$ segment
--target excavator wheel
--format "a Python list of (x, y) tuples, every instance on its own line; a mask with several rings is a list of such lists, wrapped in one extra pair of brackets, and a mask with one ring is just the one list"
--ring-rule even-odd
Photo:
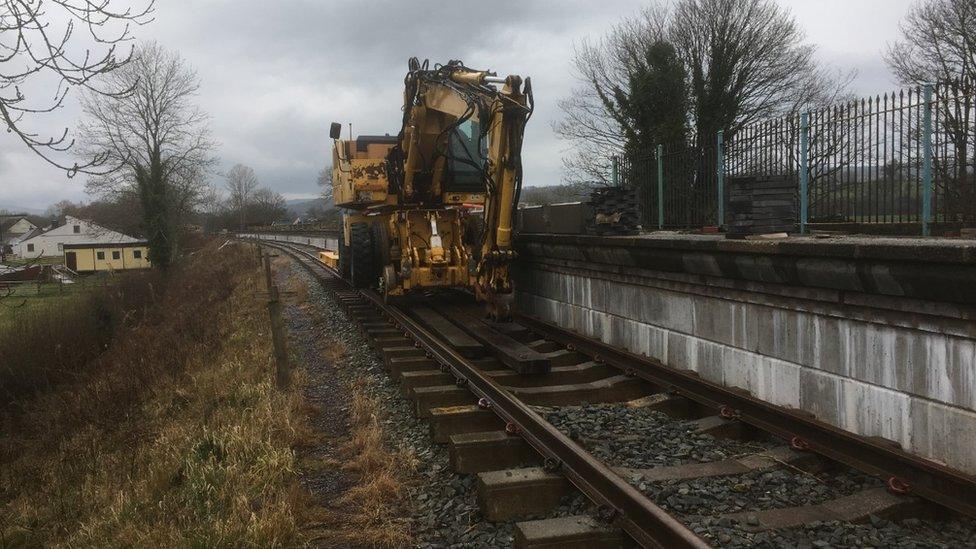
[(397, 277), (395, 269), (393, 265), (387, 264), (382, 268), (382, 275), (380, 278), (380, 295), (382, 296), (384, 303), (389, 303), (393, 297), (390, 292), (397, 284)]
[(372, 225), (372, 236), (375, 253), (376, 269), (377, 273), (381, 274), (385, 266), (389, 264), (391, 260), (389, 231), (385, 223), (380, 222)]
[(361, 222), (350, 224), (351, 260), (351, 275), (350, 280), (355, 288), (370, 288), (376, 285), (378, 277), (378, 270), (375, 259), (374, 240), (370, 224)]
[(351, 274), (351, 265), (350, 248), (345, 245), (345, 240), (344, 235), (340, 235), (338, 246), (338, 251), (339, 255), (338, 262), (338, 269), (341, 277), (349, 281)]

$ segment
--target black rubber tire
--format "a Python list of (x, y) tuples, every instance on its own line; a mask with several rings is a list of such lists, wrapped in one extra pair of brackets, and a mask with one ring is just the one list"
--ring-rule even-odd
[(391, 262), (390, 245), (390, 241), (387, 226), (385, 222), (377, 222), (372, 225), (372, 234), (375, 253), (375, 264), (377, 275), (381, 275), (384, 267)]
[(350, 224), (351, 258), (351, 273), (350, 280), (355, 288), (368, 288), (375, 287), (378, 279), (378, 270), (375, 260), (375, 253), (373, 236), (370, 224), (361, 222)]
[(345, 239), (344, 235), (340, 235), (338, 246), (339, 259), (338, 260), (338, 267), (340, 275), (343, 279), (350, 280), (351, 272), (351, 265), (350, 248), (345, 245)]

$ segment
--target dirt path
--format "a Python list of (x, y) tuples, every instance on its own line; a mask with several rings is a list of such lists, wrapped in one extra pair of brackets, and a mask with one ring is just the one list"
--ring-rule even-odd
[(380, 402), (355, 373), (363, 357), (363, 349), (347, 349), (344, 328), (353, 329), (315, 281), (298, 265), (283, 257), (275, 260), (276, 280), (287, 295), (282, 317), (289, 332), (289, 352), (296, 366), (296, 383), (301, 383), (315, 437), (307, 447), (300, 449), (301, 480), (310, 497), (311, 511), (307, 519), (307, 537), (313, 545), (325, 547), (408, 547), (413, 545), (409, 524), (410, 509), (406, 487), (412, 480), (413, 457), (389, 444), (379, 419), (385, 415)]

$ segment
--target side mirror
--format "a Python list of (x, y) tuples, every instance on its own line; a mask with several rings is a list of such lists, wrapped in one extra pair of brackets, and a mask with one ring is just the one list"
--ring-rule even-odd
[(332, 122), (330, 128), (329, 134), (331, 139), (337, 140), (341, 137), (342, 125), (337, 122)]

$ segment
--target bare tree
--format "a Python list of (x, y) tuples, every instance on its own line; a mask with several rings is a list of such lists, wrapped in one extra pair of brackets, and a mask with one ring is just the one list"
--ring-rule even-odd
[(184, 214), (189, 212), (205, 185), (205, 178), (214, 162), (207, 115), (192, 103), (200, 86), (198, 77), (179, 55), (152, 42), (138, 46), (133, 59), (126, 65), (105, 76), (113, 89), (132, 89), (131, 93), (120, 96), (108, 96), (88, 92), (82, 93), (82, 103), (86, 118), (80, 128), (83, 153), (102, 155), (111, 171), (90, 179), (87, 186), (90, 192), (104, 195), (129, 192), (136, 193), (142, 206), (144, 229), (149, 242), (149, 256), (154, 265), (166, 269), (176, 252), (179, 221)]
[(214, 232), (218, 227), (218, 219), (224, 211), (224, 203), (219, 190), (215, 185), (209, 184), (201, 191), (198, 205), (204, 217), (204, 228), (206, 232)]
[(624, 133), (600, 97), (615, 88), (626, 89), (639, 55), (655, 42), (666, 42), (673, 45), (685, 68), (690, 96), (686, 114), (692, 139), (708, 145), (720, 129), (731, 142), (739, 129), (760, 119), (787, 114), (819, 104), (823, 98), (836, 96), (848, 80), (843, 78), (831, 78), (815, 63), (813, 47), (804, 43), (804, 36), (792, 16), (770, 0), (680, 0), (672, 7), (660, 3), (648, 8), (638, 17), (626, 20), (614, 28), (598, 43), (584, 43), (577, 48), (574, 61), (581, 84), (572, 97), (560, 102), (566, 117), (554, 127), (560, 136), (573, 142), (574, 152), (565, 163), (570, 170), (579, 170), (589, 179), (606, 179), (610, 154), (618, 154), (624, 143)]
[(962, 78), (971, 79), (976, 76), (976, 4), (971, 0), (930, 0), (913, 6), (901, 27), (902, 39), (888, 47), (885, 58), (889, 66), (901, 81), (908, 84), (921, 84)]
[(321, 195), (327, 204), (331, 204), (333, 200), (333, 184), (332, 171), (331, 167), (327, 166), (320, 170), (317, 176), (317, 183), (321, 189)]
[(813, 56), (815, 47), (803, 44), (804, 36), (793, 17), (770, 0), (684, 0), (676, 6), (669, 34), (687, 64), (694, 103), (692, 114), (698, 136), (713, 136), (722, 129), (730, 139), (739, 128), (752, 122), (783, 113), (789, 109), (804, 92), (802, 85), (807, 83), (805, 75), (817, 69)]
[(935, 105), (937, 112), (936, 142), (945, 143), (945, 150), (934, 157), (937, 190), (947, 198), (940, 203), (949, 216), (976, 218), (976, 183), (970, 170), (972, 145), (976, 138), (976, 47), (976, 3), (972, 0), (929, 0), (913, 6), (901, 27), (902, 40), (890, 45), (885, 56), (889, 66), (903, 83), (914, 85), (938, 83)]
[(199, 202), (199, 206), (204, 213), (211, 216), (216, 216), (224, 209), (224, 201), (218, 188), (215, 185), (209, 184), (201, 191)]
[(226, 174), (226, 185), (229, 195), (229, 199), (232, 209), (238, 213), (240, 224), (239, 229), (244, 230), (246, 223), (247, 208), (259, 184), (257, 178), (253, 169), (242, 164), (237, 164)]
[(557, 135), (571, 143), (572, 149), (569, 155), (564, 156), (564, 178), (570, 183), (597, 181), (605, 184), (610, 182), (611, 157), (622, 152), (625, 144), (625, 132), (616, 118), (612, 114), (603, 98), (614, 89), (629, 89), (628, 75), (633, 73), (642, 52), (655, 42), (663, 39), (669, 18), (667, 10), (659, 6), (650, 6), (634, 19), (626, 19), (611, 29), (604, 38), (596, 42), (584, 41), (577, 45), (574, 52), (573, 63), (580, 85), (572, 90), (572, 95), (558, 102), (565, 117), (554, 123), (553, 128)]
[[(58, 211), (57, 217), (68, 215), (81, 219), (87, 220), (106, 230), (111, 230), (134, 236), (141, 235), (144, 226), (142, 208), (138, 195), (134, 193), (118, 193), (85, 203), (74, 204), (69, 201), (62, 201), (54, 206)], [(99, 233), (99, 229), (93, 227), (89, 229)]]
[(249, 208), (252, 221), (264, 225), (268, 225), (283, 218), (287, 213), (287, 206), (285, 198), (280, 194), (266, 187), (263, 187), (256, 190), (253, 194)]
[[(109, 73), (125, 65), (130, 59), (132, 51), (123, 45), (132, 40), (131, 26), (150, 22), (153, 9), (152, 0), (140, 9), (120, 8), (117, 0), (51, 0), (47, 1), (0, 0), (0, 122), (7, 131), (13, 133), (29, 148), (50, 164), (68, 171), (68, 176), (97, 169), (107, 158), (95, 155), (70, 166), (55, 157), (71, 148), (73, 144), (66, 128), (60, 136), (42, 136), (30, 129), (27, 124), (32, 116), (51, 112), (62, 106), (71, 88), (82, 88), (94, 94), (123, 95), (131, 90), (100, 87), (98, 77)], [(85, 35), (96, 43), (97, 49), (83, 47), (79, 42), (85, 42)], [(52, 77), (58, 81), (53, 94), (48, 83)], [(76, 31), (78, 25), (86, 29), (80, 37)]]

